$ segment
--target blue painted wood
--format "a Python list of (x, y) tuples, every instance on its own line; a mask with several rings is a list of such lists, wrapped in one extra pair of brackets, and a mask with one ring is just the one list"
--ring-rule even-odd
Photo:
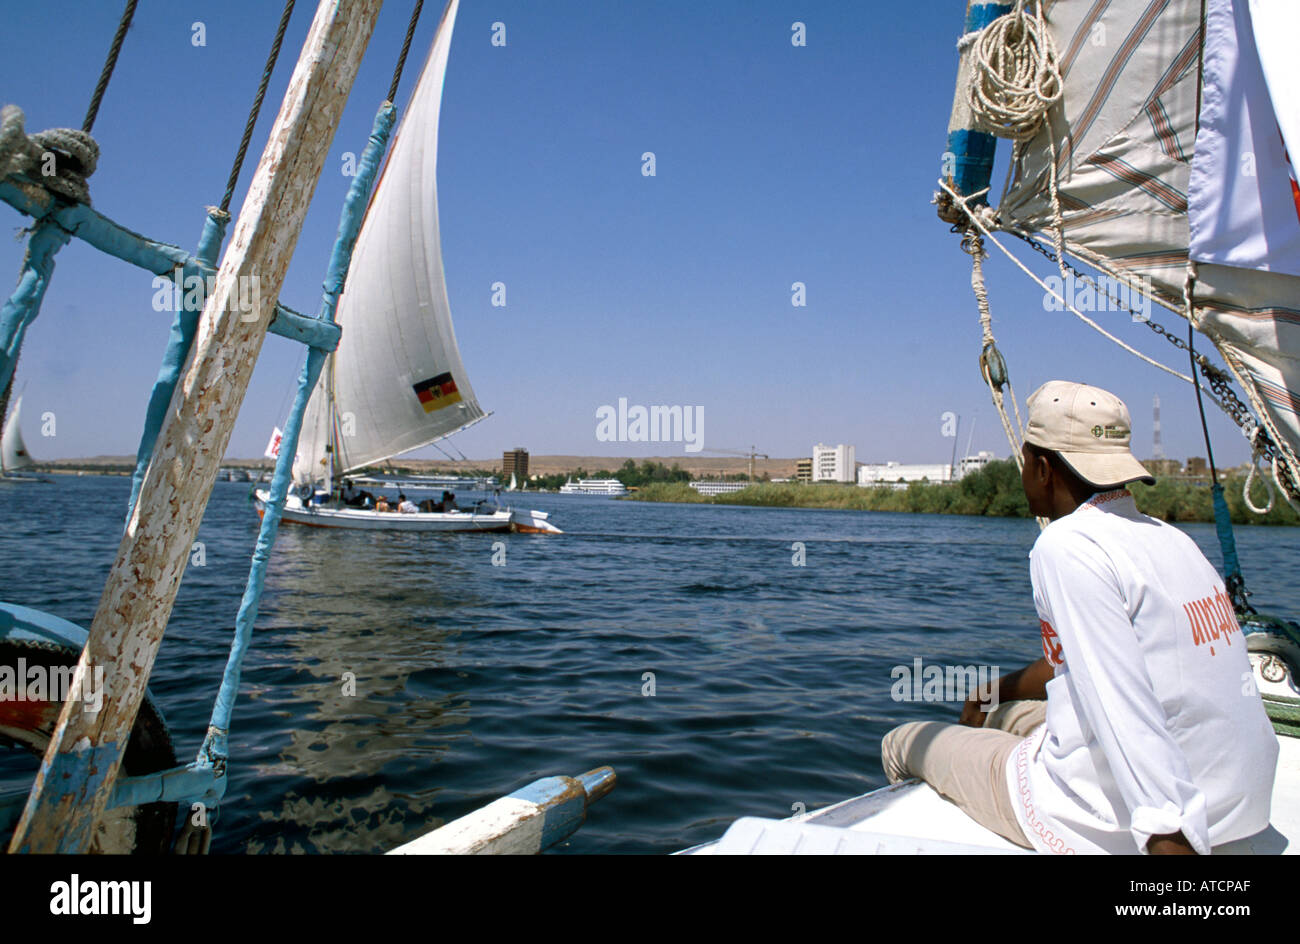
[[(184, 803), (203, 801), (215, 807), (226, 790), (226, 779), (210, 766), (193, 763), (188, 765), (146, 775), (117, 778), (109, 808), (161, 800)], [(84, 647), (88, 632), (77, 625), (42, 611), (0, 601), (0, 639), (22, 643), (55, 644), (78, 654)], [(0, 833), (9, 833), (24, 809), (27, 793), (21, 792), (0, 797)], [(159, 718), (163, 717), (151, 693), (146, 692), (145, 700)]]
[(562, 776), (541, 778), (510, 794), (511, 798), (530, 802), (536, 805), (544, 818), (538, 851), (542, 851), (568, 838), (584, 823), (588, 805), (607, 794), (614, 786), (616, 779), (613, 768), (601, 767), (574, 778)]
[[(216, 269), (202, 265), (201, 261), (178, 247), (148, 239), (121, 226), (84, 204), (70, 206), (58, 204), (42, 191), (35, 193), (17, 186), (10, 180), (0, 180), (0, 199), (39, 222), (48, 219), (60, 228), (104, 252), (159, 276), (174, 277), (179, 269), (182, 279), (201, 278), (205, 287)], [(340, 332), (336, 325), (303, 315), (277, 302), (274, 318), (268, 330), (281, 336), (330, 351), (337, 348)], [(4, 351), (0, 349), (0, 377), (4, 376)], [(4, 330), (0, 321), (0, 347), (3, 347)]]
[[(145, 422), (139, 446), (127, 511), (128, 523), (134, 509), (156, 442), (197, 330), (206, 292), (183, 292), (181, 305), (175, 313), (166, 350), (146, 409)], [(202, 266), (215, 268), (225, 236), (230, 215), (217, 208), (209, 208), (195, 258)]]
[[(997, 139), (993, 135), (970, 128), (949, 128), (945, 150), (956, 158), (951, 184), (962, 196), (974, 193), (989, 187), (996, 151)], [(1004, 2), (986, 2), (971, 0), (967, 7), (964, 30), (968, 34), (982, 29), (994, 20), (1011, 11), (1011, 4)], [(987, 203), (987, 199), (980, 197), (974, 203)]]
[(54, 222), (43, 220), (37, 223), (28, 242), (28, 248), (15, 290), (0, 309), (0, 390), (4, 390), (10, 382), (26, 330), (37, 316), (54, 267), (54, 255), (70, 240), (70, 234)]
[[(252, 636), (270, 555), (277, 534), (285, 500), (293, 477), (293, 466), (305, 411), (327, 357), (326, 351), (313, 346), (304, 364), (293, 404), (286, 423), (250, 569), (235, 628), (230, 654), (198, 761), (215, 767), (219, 773), (224, 773), (228, 752), (228, 733), (239, 684), (242, 662)], [(342, 210), (338, 231), (324, 285), (325, 292), (319, 322), (334, 327), (335, 304), (344, 284), (353, 249), (362, 224), (370, 193), (386, 150), (395, 115), (394, 107), (385, 101), (379, 109)]]
[(214, 766), (196, 763), (145, 775), (117, 778), (108, 807), (134, 806), (161, 801), (188, 804), (203, 802), (210, 808), (215, 808), (224, 795), (228, 783), (224, 772), (218, 773)]
[[(25, 816), (33, 815), (40, 804), (43, 784), (76, 784), (75, 790), (70, 794), (64, 788), (58, 791), (59, 799), (70, 796), (75, 806), (88, 803), (90, 798), (106, 781), (110, 770), (116, 770), (126, 745), (115, 741), (106, 741), (96, 745), (89, 745), (76, 751), (55, 753), (52, 761), (47, 757), (43, 759), (34, 784), (23, 810)], [(79, 823), (71, 823), (59, 832), (50, 851), (56, 854), (82, 853), (91, 846), (95, 824), (92, 819), (83, 818)], [(30, 854), (32, 850), (30, 837), (15, 849), (11, 846), (10, 853)]]
[(0, 601), (0, 638), (30, 643), (52, 643), (66, 647), (79, 653), (84, 647), (88, 632), (75, 624), (39, 610)]

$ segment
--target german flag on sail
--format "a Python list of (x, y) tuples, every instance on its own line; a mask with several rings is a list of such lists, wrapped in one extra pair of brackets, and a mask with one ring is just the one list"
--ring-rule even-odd
[(450, 372), (445, 372), (432, 378), (420, 382), (413, 385), (415, 393), (426, 413), (430, 413), (447, 406), (461, 401), (462, 397)]

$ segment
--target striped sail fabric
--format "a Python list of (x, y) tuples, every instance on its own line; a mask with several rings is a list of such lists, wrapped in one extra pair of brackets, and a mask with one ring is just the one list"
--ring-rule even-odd
[[(438, 221), (436, 179), (440, 105), (458, 0), (450, 0), (369, 207), (354, 250), (337, 317), (344, 333), (331, 370), (327, 369), (307, 408), (295, 468), (297, 482), (323, 479), (327, 471), (331, 416), (339, 452), (335, 465), (340, 472), (360, 467), (434, 442), (484, 417), (467, 377), (455, 337), (444, 276)], [(326, 393), (332, 377), (334, 411), (330, 411)]]
[[(1197, 93), (1201, 35), (1201, 0), (1045, 0), (1044, 9), (1057, 46), (1064, 83), (1063, 101), (1051, 115), (1066, 245), (1112, 273), (1148, 284), (1155, 300), (1180, 313), (1189, 259), (1189, 186), (1197, 141)], [(1195, 321), (1257, 399), (1285, 447), (1300, 452), (1300, 278), (1276, 271), (1203, 263), (1198, 264)], [(1054, 224), (1049, 192), (1049, 133), (1047, 125), (1024, 148), (999, 209), (1002, 227), (1050, 238)], [(1232, 0), (1209, 0), (1207, 22), (1216, 23), (1216, 9)], [(1207, 70), (1203, 99), (1215, 96), (1214, 75)]]

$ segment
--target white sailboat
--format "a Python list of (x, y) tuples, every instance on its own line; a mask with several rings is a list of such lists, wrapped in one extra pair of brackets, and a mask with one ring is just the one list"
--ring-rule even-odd
[[(511, 509), (481, 503), (475, 511), (424, 511), (407, 514), (340, 505), (331, 498), (333, 486), (343, 475), (438, 441), (485, 418), (468, 379), (454, 333), (444, 275), (438, 223), (436, 179), (440, 105), (458, 1), (448, 5), (360, 231), (337, 314), (344, 336), (336, 353), (330, 357), (304, 418), (294, 469), (297, 490), (286, 499), (283, 521), (324, 527), (414, 531), (508, 531), (560, 533), (543, 512)], [(260, 514), (268, 491), (256, 492)]]
[[(1300, 26), (1295, 4), (1238, 0), (1119, 0), (1016, 4), (971, 0), (949, 142), (939, 215), (966, 234), (985, 328), (986, 377), (1011, 438), (1001, 397), (1007, 374), (992, 337), (976, 239), (1008, 234), (1028, 240), (1051, 257), (1044, 241), (1105, 274), (1105, 285), (1134, 292), (1185, 317), (1217, 347), (1254, 410), (1239, 409), (1257, 456), (1271, 460), (1280, 498), (1300, 492), (1300, 192), (1285, 153), (1300, 154), (1300, 72), (1287, 44)], [(980, 825), (926, 784), (913, 779), (785, 820), (738, 818), (720, 839), (684, 850), (684, 854), (914, 854), (1026, 852)], [(992, 128), (972, 118), (973, 59), (987, 34), (976, 33), (999, 16), (1038, 15), (1061, 57), (1034, 90), (1045, 104), (1061, 89), (1040, 127), (1017, 128), (1016, 146), (1005, 191), (995, 208), (982, 203), (993, 161)], [(1214, 848), (1214, 853), (1300, 854), (1300, 625), (1251, 613), (1239, 616), (1260, 695), (1280, 743), (1269, 827), (1256, 835)], [(1207, 372), (1217, 398), (1228, 400), (1228, 384)], [(1263, 74), (1253, 91), (1244, 87), (1251, 62)], [(1001, 93), (996, 76), (979, 90), (994, 99)], [(1031, 31), (1017, 27), (1002, 35), (1023, 38)], [(1250, 175), (1237, 173), (1247, 155)], [(1006, 55), (1003, 63), (1035, 61)]]
[(44, 482), (49, 480), (39, 474), (32, 471), (36, 465), (29, 452), (22, 437), (20, 416), (22, 400), (21, 394), (15, 401), (13, 407), (0, 435), (0, 481), (19, 482)]

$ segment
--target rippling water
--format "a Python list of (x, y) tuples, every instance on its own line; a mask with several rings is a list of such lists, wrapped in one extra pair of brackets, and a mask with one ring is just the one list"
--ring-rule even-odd
[[(552, 514), (565, 536), (381, 534), (282, 527), (231, 731), (230, 785), (214, 835), (213, 852), (381, 852), (543, 776), (613, 765), (620, 781), (561, 852), (667, 852), (716, 837), (739, 815), (784, 816), (797, 802), (813, 808), (880, 786), (879, 742), (886, 730), (906, 719), (955, 717), (959, 705), (896, 703), (890, 697), (892, 667), (924, 662), (1020, 667), (1040, 653), (1025, 557), (1038, 531), (1032, 521), (837, 511), (645, 504), (543, 494), (524, 500)], [(117, 544), (130, 482), (123, 478), (59, 477), (57, 486), (0, 486), (0, 599), (35, 607), (88, 627)], [(200, 533), (206, 563), (189, 567), (150, 683), (183, 761), (198, 750), (219, 682), (257, 528), (246, 484), (218, 483)], [(1300, 528), (1244, 527), (1236, 531), (1243, 568), (1261, 610), (1300, 614)], [(1220, 559), (1211, 525), (1185, 527), (1215, 563)], [(492, 565), (495, 541), (505, 543), (505, 566)], [(645, 672), (654, 672), (654, 697), (642, 695)], [(806, 566), (794, 566), (795, 542), (803, 542)], [(345, 672), (355, 676), (356, 695), (344, 695)]]

